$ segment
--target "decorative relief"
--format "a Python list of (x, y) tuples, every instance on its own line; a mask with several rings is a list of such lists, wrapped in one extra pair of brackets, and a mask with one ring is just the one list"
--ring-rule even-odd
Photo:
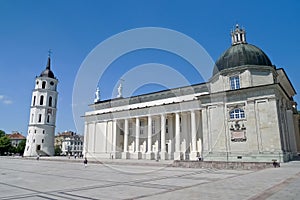
[(245, 142), (247, 140), (246, 133), (246, 128), (244, 124), (245, 123), (241, 123), (240, 125), (240, 121), (235, 121), (235, 122), (233, 125), (232, 123), (230, 128), (231, 136), (231, 141), (234, 142)]

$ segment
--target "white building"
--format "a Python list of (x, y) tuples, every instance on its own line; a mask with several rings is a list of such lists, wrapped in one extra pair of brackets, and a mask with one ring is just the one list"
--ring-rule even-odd
[(113, 154), (115, 158), (130, 159), (156, 159), (154, 158), (177, 160), (181, 159), (188, 160), (195, 160), (199, 157), (205, 161), (238, 161), (245, 162), (254, 161), (269, 162), (275, 159), (281, 162), (291, 160), (297, 153), (297, 142), (299, 142), (299, 134), (296, 107), (293, 97), (296, 93), (284, 70), (273, 65), (267, 55), (259, 48), (246, 42), (245, 31), (237, 26), (231, 34), (232, 38), (232, 46), (224, 52), (216, 62), (211, 79), (205, 83), (126, 98), (119, 98), (97, 102), (89, 106), (94, 110), (85, 113), (84, 153), (87, 158), (108, 158)]
[(61, 149), (61, 155), (75, 155), (79, 156), (82, 155), (83, 147), (83, 141), (84, 139), (82, 135), (78, 135), (74, 132), (70, 131), (67, 131), (60, 133), (56, 136), (55, 137), (55, 145), (59, 146)]
[(30, 156), (45, 155), (49, 156), (54, 155), (54, 139), (56, 116), (56, 112), (57, 100), (58, 92), (56, 91), (57, 87), (58, 81), (54, 75), (50, 68), (50, 57), (49, 55), (46, 68), (40, 75), (36, 77), (35, 83), (35, 87), (32, 93), (32, 100), (30, 110), (30, 116), (28, 128), (28, 132), (26, 145), (24, 153), (24, 156)]

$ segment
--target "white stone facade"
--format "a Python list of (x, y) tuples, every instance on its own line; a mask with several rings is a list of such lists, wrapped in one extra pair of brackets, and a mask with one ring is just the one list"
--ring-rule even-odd
[[(200, 158), (205, 161), (229, 161), (256, 162), (287, 161), (297, 154), (299, 143), (299, 131), (297, 119), (297, 114), (293, 97), (296, 93), (283, 69), (277, 69), (273, 66), (251, 65), (243, 65), (224, 69), (216, 74), (206, 83), (184, 87), (127, 98), (119, 98), (98, 102), (90, 106), (93, 110), (85, 113), (84, 152), (85, 157), (98, 159), (111, 157), (125, 159), (196, 160)], [(242, 34), (240, 39), (245, 39)]]

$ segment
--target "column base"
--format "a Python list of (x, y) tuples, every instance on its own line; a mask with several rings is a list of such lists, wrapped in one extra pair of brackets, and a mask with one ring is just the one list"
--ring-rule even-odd
[(134, 152), (132, 155), (132, 159), (142, 159), (142, 153), (140, 152)]
[(122, 152), (122, 159), (129, 159), (130, 157), (130, 153), (128, 152)]
[(168, 160), (168, 153), (166, 152), (160, 152), (160, 159), (163, 160)]
[(174, 160), (183, 160), (183, 153), (181, 152), (174, 152)]
[(195, 151), (196, 152), (191, 152), (189, 155), (189, 160), (192, 160), (190, 161), (194, 160), (198, 161), (199, 159), (198, 155), (199, 157), (199, 153)]
[(155, 158), (155, 154), (152, 152), (147, 152), (146, 155), (146, 159), (149, 160), (154, 160)]

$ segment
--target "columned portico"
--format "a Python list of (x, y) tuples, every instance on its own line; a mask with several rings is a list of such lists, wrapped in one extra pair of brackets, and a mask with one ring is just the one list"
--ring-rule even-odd
[[(191, 160), (196, 160), (200, 154), (199, 146), (202, 141), (197, 131), (197, 126), (202, 123), (202, 119), (199, 115), (199, 110), (190, 110), (190, 111), (170, 113), (166, 113), (151, 115), (142, 115), (131, 118), (119, 119), (114, 119), (110, 121), (106, 121), (107, 127), (106, 131), (101, 132), (107, 136), (107, 142), (101, 142), (101, 148), (105, 146), (107, 158), (138, 159), (146, 159), (151, 160), (155, 159), (168, 160), (180, 160), (184, 159)], [(100, 122), (93, 122), (90, 126), (86, 125), (86, 133), (89, 127), (96, 132), (102, 126)], [(99, 146), (94, 137), (89, 153), (96, 153), (96, 146)], [(90, 138), (87, 134), (85, 138)], [(84, 144), (91, 144), (87, 142)]]

